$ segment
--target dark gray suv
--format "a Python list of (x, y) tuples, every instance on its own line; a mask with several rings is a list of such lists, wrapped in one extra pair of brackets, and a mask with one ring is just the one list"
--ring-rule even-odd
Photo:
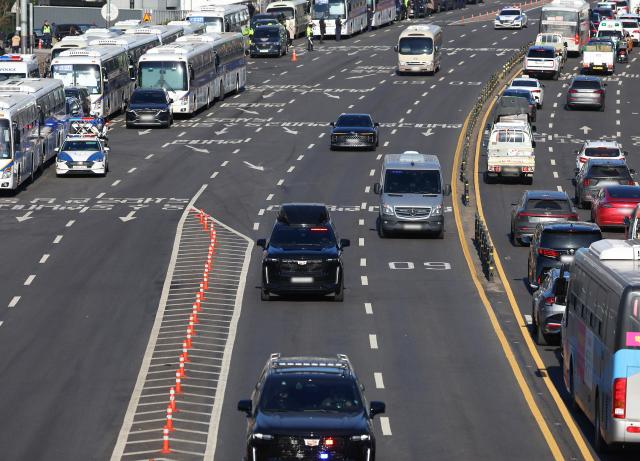
[(585, 165), (581, 168), (576, 177), (575, 190), (575, 201), (578, 207), (583, 208), (587, 208), (603, 187), (617, 185), (636, 185), (632, 175), (635, 174), (635, 170), (629, 168), (624, 159), (616, 159), (590, 158)]

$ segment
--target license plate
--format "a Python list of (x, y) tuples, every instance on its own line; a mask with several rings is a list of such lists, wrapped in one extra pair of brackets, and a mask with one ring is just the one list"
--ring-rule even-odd
[(150, 121), (154, 119), (154, 116), (152, 115), (142, 115), (141, 118), (141, 120), (148, 121)]
[(270, 50), (266, 49), (259, 49), (259, 52), (262, 53), (266, 53)]
[(421, 230), (422, 228), (423, 227), (419, 224), (404, 224), (403, 227), (406, 230)]
[(313, 281), (313, 277), (291, 277), (291, 282), (294, 283), (302, 283), (300, 284), (308, 283), (312, 283)]
[(540, 223), (556, 221), (558, 220), (558, 218), (552, 217), (531, 217), (529, 220), (529, 222), (534, 223)]
[(560, 259), (560, 260), (563, 264), (567, 264), (573, 262), (574, 258), (574, 256), (570, 255), (562, 255)]
[(602, 70), (604, 69), (603, 66), (593, 66), (593, 69), (596, 70)]
[(86, 168), (88, 167), (79, 165), (75, 165), (71, 167), (73, 168), (71, 169), (79, 170), (83, 170), (88, 169)]

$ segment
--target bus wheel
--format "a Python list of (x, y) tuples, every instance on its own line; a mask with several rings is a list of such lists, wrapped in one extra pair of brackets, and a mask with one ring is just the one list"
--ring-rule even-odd
[(223, 101), (225, 97), (224, 86), (223, 82), (221, 80), (220, 84), (220, 88), (219, 101)]
[(239, 76), (237, 75), (236, 74), (236, 79), (235, 94), (239, 94), (240, 92)]
[(602, 437), (601, 433), (600, 412), (600, 406), (599, 397), (600, 396), (596, 395), (595, 406), (594, 431), (594, 448), (597, 453), (606, 453), (609, 451), (609, 447), (605, 441)]

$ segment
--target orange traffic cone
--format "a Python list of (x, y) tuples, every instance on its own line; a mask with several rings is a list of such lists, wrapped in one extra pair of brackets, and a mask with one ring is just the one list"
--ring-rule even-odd
[(292, 62), (296, 62), (297, 60), (297, 56), (295, 48), (293, 49), (292, 58)]

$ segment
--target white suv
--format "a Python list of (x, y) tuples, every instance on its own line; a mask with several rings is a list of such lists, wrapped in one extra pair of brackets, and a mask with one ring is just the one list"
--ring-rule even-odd
[(530, 47), (524, 61), (524, 73), (538, 77), (554, 78), (556, 81), (559, 77), (562, 70), (562, 57), (557, 55), (555, 47), (549, 46), (533, 45), (535, 46)]
[(627, 152), (623, 150), (620, 143), (613, 141), (586, 141), (580, 150), (576, 152), (576, 168), (575, 173), (577, 174), (583, 166), (587, 163), (590, 158), (604, 158), (614, 160), (626, 160)]
[(538, 108), (541, 108), (543, 104), (544, 92), (544, 85), (541, 84), (538, 79), (532, 78), (526, 75), (522, 75), (522, 76), (514, 79), (511, 84), (509, 88), (521, 89), (525, 89), (529, 91), (535, 99), (537, 103)]

